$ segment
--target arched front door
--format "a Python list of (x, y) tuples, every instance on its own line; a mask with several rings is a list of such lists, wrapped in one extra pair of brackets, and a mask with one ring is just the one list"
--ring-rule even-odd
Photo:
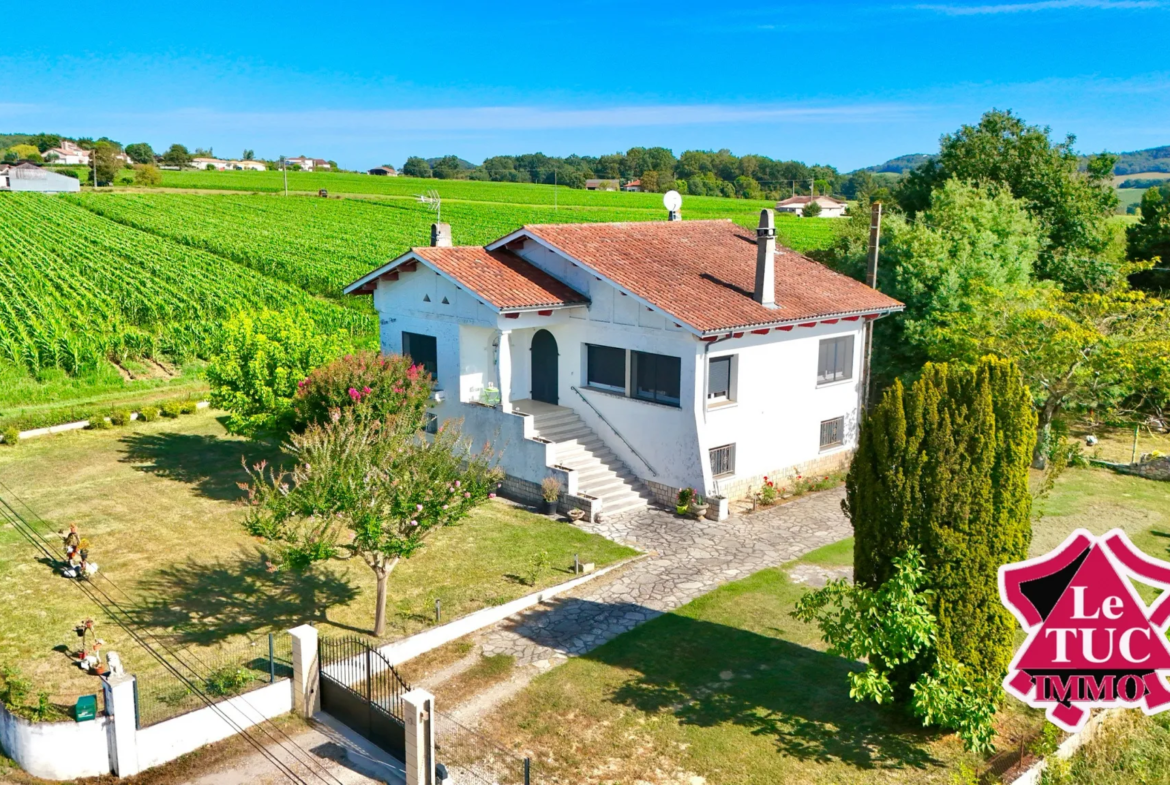
[(536, 332), (533, 338), (531, 348), (531, 395), (532, 399), (549, 403), (554, 405), (558, 403), (558, 347), (555, 339), (549, 331), (542, 329)]

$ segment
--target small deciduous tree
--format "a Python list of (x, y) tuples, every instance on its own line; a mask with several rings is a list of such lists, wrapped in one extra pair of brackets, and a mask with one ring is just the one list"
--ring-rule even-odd
[(297, 427), (326, 423), (333, 411), (352, 409), (356, 417), (365, 420), (383, 420), (390, 416), (401, 416), (420, 421), (424, 418), (432, 381), (424, 369), (414, 364), (409, 357), (398, 355), (384, 356), (372, 351), (363, 351), (353, 354), (348, 354), (315, 370), (298, 383), (293, 405)]
[(146, 165), (155, 163), (154, 152), (149, 143), (133, 143), (126, 146), (125, 153), (134, 163)]
[(91, 154), (93, 160), (91, 164), (91, 180), (95, 186), (112, 184), (122, 166), (121, 162), (117, 156), (119, 149), (109, 142), (97, 142)]
[(280, 546), (280, 565), (299, 570), (329, 558), (360, 558), (374, 573), (377, 582), (374, 635), (385, 636), (388, 577), (402, 559), (415, 555), (434, 531), (462, 520), (474, 506), (494, 495), (500, 476), (488, 447), (475, 454), (455, 425), (440, 428), (431, 439), (418, 432), (419, 419), (410, 413), (382, 420), (362, 420), (349, 408), (293, 437), (285, 449), (295, 466), (289, 473), (264, 472), (265, 466), (252, 467), (246, 530)]
[(292, 407), (298, 384), (314, 369), (352, 350), (351, 337), (345, 332), (330, 333), (319, 329), (309, 315), (299, 310), (284, 311), (263, 311), (257, 314), (241, 314), (225, 325), (218, 350), (206, 369), (211, 388), (211, 404), (229, 412), (227, 427), (235, 433), (253, 435), (262, 431), (286, 431), (294, 424)]
[(190, 165), (193, 157), (185, 146), (180, 144), (172, 144), (165, 153), (161, 157), (162, 163), (171, 166), (182, 167)]
[(402, 168), (403, 175), (411, 177), (415, 177), (428, 178), (432, 176), (431, 167), (424, 158), (413, 156), (407, 159)]
[(802, 211), (802, 217), (809, 218), (819, 217), (822, 211), (821, 205), (814, 199), (804, 205)]
[(161, 185), (162, 181), (161, 173), (157, 166), (150, 164), (140, 164), (135, 167), (134, 181), (135, 185), (151, 187)]

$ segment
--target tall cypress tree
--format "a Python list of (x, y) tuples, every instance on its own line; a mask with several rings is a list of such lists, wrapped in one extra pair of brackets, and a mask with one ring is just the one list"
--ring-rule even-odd
[[(925, 557), (935, 613), (939, 623), (938, 653), (942, 659), (962, 662), (976, 679), (1000, 679), (1012, 654), (1013, 624), (998, 598), (997, 575), (999, 565), (1025, 558), (1031, 537), (1031, 498), (1028, 486), (1028, 469), (1035, 437), (1035, 417), (1028, 392), (1013, 362), (988, 357), (973, 368), (929, 363), (908, 392), (896, 382), (864, 421), (858, 449), (847, 482), (846, 510), (855, 527), (855, 575), (860, 584), (876, 587), (892, 576), (894, 558), (916, 545)], [(895, 677), (902, 691), (918, 674), (909, 667)]]

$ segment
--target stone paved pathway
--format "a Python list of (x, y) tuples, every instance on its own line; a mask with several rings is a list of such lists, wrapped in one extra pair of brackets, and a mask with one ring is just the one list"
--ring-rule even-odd
[(517, 616), (479, 634), (484, 655), (511, 654), (519, 665), (548, 666), (565, 657), (583, 654), (642, 623), (674, 609), (720, 585), (788, 561), (817, 548), (852, 535), (851, 527), (840, 506), (844, 488), (808, 495), (773, 509), (721, 522), (686, 520), (661, 510), (651, 510), (616, 522), (582, 523), (584, 529), (637, 548), (650, 554), (612, 577), (607, 576), (581, 587), (579, 591)]

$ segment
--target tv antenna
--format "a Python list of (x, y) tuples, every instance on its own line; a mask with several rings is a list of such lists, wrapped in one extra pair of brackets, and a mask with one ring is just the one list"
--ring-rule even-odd
[(436, 190), (432, 189), (425, 193), (417, 196), (418, 201), (423, 204), (429, 209), (436, 213), (436, 222), (441, 223), (441, 198), (439, 194)]

